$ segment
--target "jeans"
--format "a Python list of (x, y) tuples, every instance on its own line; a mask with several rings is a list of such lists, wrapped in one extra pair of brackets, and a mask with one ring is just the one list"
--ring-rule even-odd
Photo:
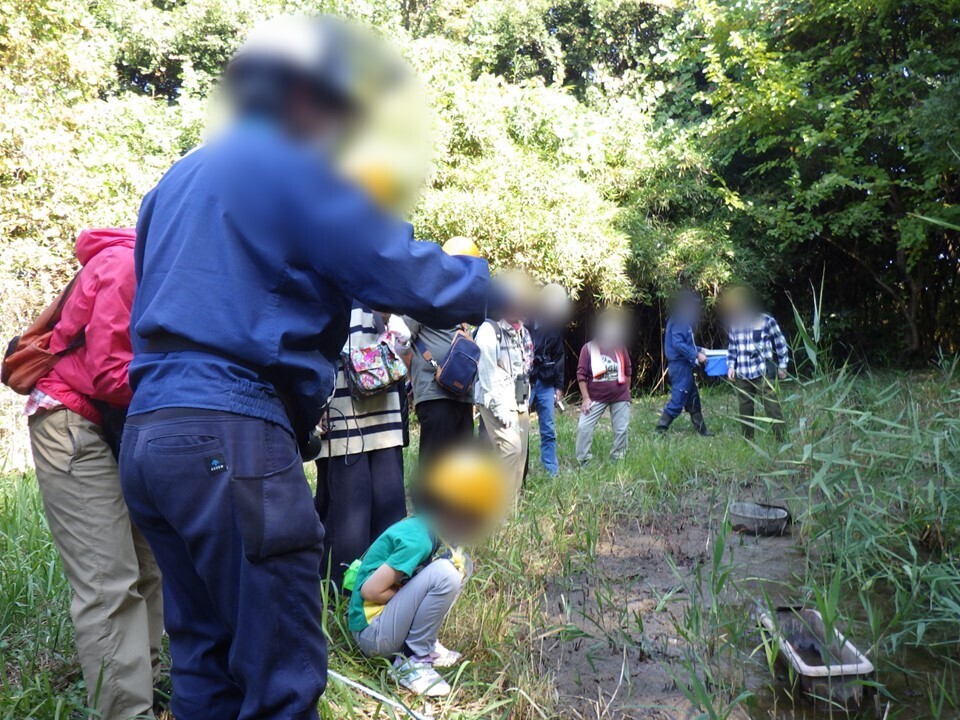
[(695, 380), (693, 367), (685, 362), (674, 361), (668, 364), (668, 374), (671, 386), (671, 394), (670, 399), (664, 409), (663, 413), (673, 420), (685, 411), (692, 414), (700, 412), (702, 408), (698, 389)]
[(133, 519), (150, 544), (163, 574), (164, 599), (172, 662), (172, 712), (178, 720), (318, 720), (317, 702), (325, 687), (327, 661), (320, 591), (323, 529), (315, 510), (296, 442), (290, 432), (268, 421), (222, 412), (170, 408), (128, 418), (123, 440), (120, 465), (123, 491)]
[(578, 425), (576, 444), (576, 459), (581, 465), (589, 462), (592, 458), (592, 445), (595, 428), (605, 411), (609, 408), (614, 434), (614, 441), (611, 453), (611, 459), (615, 461), (623, 458), (627, 452), (628, 435), (631, 412), (631, 403), (627, 401), (611, 403), (593, 402), (587, 414), (581, 414)]
[(406, 517), (406, 498), (404, 485), (402, 447), (389, 448), (317, 460), (317, 484), (316, 507), (325, 529), (326, 556), (321, 572), (339, 586), (347, 565), (362, 555), (379, 535), (394, 523)]
[(549, 475), (556, 476), (559, 470), (557, 454), (555, 424), (555, 387), (537, 381), (533, 384), (530, 402), (530, 410), (537, 413), (541, 443), (540, 447), (541, 461)]

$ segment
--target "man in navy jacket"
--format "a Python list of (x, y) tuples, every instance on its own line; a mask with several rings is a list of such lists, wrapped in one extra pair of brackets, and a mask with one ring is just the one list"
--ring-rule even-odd
[(134, 355), (130, 371), (134, 393), (121, 456), (123, 488), (133, 517), (152, 546), (163, 574), (172, 660), (173, 712), (179, 720), (313, 720), (326, 679), (326, 651), (321, 622), (320, 576), (323, 530), (314, 507), (298, 448), (316, 424), (334, 385), (338, 355), (346, 339), (352, 297), (372, 308), (405, 313), (438, 327), (485, 319), (490, 276), (483, 260), (445, 255), (437, 244), (414, 242), (410, 227), (379, 211), (363, 191), (336, 176), (323, 150), (359, 112), (350, 77), (350, 32), (330, 18), (296, 22), (285, 17), (254, 33), (228, 67), (224, 83), (236, 117), (228, 132), (177, 162), (143, 200), (137, 228), (136, 265), (138, 289), (131, 320)]
[(701, 402), (694, 375), (695, 366), (706, 362), (706, 356), (694, 341), (694, 327), (698, 324), (701, 310), (699, 297), (691, 291), (682, 291), (676, 299), (666, 326), (664, 342), (664, 354), (668, 364), (668, 374), (671, 386), (671, 396), (661, 415), (656, 430), (665, 433), (675, 418), (685, 411), (689, 412), (693, 424), (699, 435), (708, 436), (713, 435), (707, 428), (702, 412)]

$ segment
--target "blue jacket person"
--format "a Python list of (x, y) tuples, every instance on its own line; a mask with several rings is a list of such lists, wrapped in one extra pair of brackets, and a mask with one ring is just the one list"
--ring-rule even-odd
[(350, 74), (371, 59), (357, 48), (353, 31), (332, 18), (280, 18), (255, 31), (227, 67), (224, 84), (234, 112), (233, 124), (221, 136), (178, 161), (143, 200), (137, 228), (136, 261), (138, 289), (131, 317), (134, 358), (131, 364), (132, 401), (120, 458), (123, 487), (133, 517), (154, 550), (163, 575), (172, 660), (173, 714), (180, 720), (314, 720), (326, 679), (326, 649), (321, 624), (320, 574), (323, 530), (313, 504), (297, 445), (316, 424), (334, 385), (336, 362), (347, 336), (352, 297), (375, 310), (401, 312), (441, 327), (464, 321), (480, 323), (487, 313), (489, 273), (483, 260), (445, 255), (436, 244), (413, 242), (410, 227), (381, 212), (362, 190), (340, 179), (331, 169), (327, 150), (362, 109), (353, 88), (364, 84)]
[(656, 429), (660, 432), (666, 432), (673, 420), (685, 411), (689, 413), (694, 427), (700, 435), (708, 436), (712, 434), (707, 428), (702, 412), (702, 407), (694, 373), (696, 366), (707, 361), (701, 348), (695, 344), (694, 329), (699, 322), (701, 309), (699, 296), (690, 291), (682, 291), (675, 300), (665, 329), (664, 353), (668, 366), (668, 374), (671, 387), (671, 396), (661, 415)]

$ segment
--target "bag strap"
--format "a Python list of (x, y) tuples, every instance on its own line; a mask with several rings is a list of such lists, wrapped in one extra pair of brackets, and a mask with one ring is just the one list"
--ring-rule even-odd
[[(412, 344), (418, 351), (425, 361), (437, 368), (438, 364), (420, 338), (419, 331), (411, 335)], [(470, 337), (469, 327), (467, 323), (462, 323), (457, 326), (457, 330)]]
[(432, 365), (434, 368), (438, 367), (437, 363), (434, 359), (431, 352), (426, 347), (418, 335), (413, 341), (414, 346), (419, 352), (425, 361)]
[(370, 311), (372, 312), (374, 327), (379, 338), (386, 332), (386, 325), (380, 313), (375, 311)]

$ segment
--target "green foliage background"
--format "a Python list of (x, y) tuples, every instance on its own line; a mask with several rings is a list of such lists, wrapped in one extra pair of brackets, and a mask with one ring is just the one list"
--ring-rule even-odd
[(913, 216), (917, 214), (957, 221), (958, 159), (951, 146), (960, 112), (960, 1), (742, 0), (332, 0), (318, 3), (299, 0), (0, 0), (0, 280), (9, 328), (20, 326), (69, 274), (72, 239), (84, 225), (134, 223), (139, 199), (173, 161), (201, 141), (215, 78), (250, 25), (281, 12), (336, 12), (371, 24), (396, 42), (425, 79), (438, 123), (436, 171), (413, 216), (420, 237), (438, 239), (461, 233), (475, 238), (496, 265), (522, 265), (543, 280), (559, 280), (588, 302), (617, 301), (655, 302), (683, 283), (715, 295), (725, 282), (749, 280), (777, 304), (827, 277), (827, 332), (849, 344), (901, 361), (929, 358), (938, 346), (952, 352), (960, 348), (957, 233)]

